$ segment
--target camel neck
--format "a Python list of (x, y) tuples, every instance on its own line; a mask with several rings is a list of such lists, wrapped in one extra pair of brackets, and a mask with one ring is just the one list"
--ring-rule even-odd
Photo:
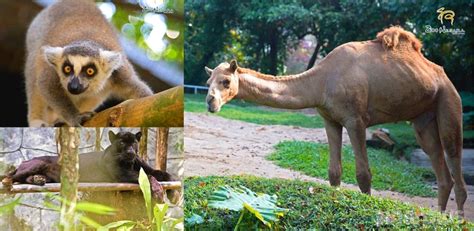
[(247, 69), (239, 68), (237, 72), (239, 79), (239, 89), (237, 97), (246, 100), (271, 107), (289, 109), (299, 109), (315, 107), (319, 106), (322, 101), (322, 86), (324, 82), (321, 78), (317, 76), (317, 72), (315, 68), (313, 68), (305, 72), (296, 75), (282, 76), (276, 76), (266, 75)]

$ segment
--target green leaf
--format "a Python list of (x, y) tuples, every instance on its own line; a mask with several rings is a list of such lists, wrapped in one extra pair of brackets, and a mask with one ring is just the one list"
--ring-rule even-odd
[(78, 211), (89, 212), (101, 215), (113, 215), (116, 211), (116, 209), (112, 208), (111, 207), (95, 203), (87, 202), (78, 202), (76, 206), (76, 210)]
[(130, 230), (137, 224), (133, 221), (127, 220), (120, 220), (122, 221), (118, 221), (110, 223), (97, 229), (99, 231), (105, 231), (113, 228), (117, 228), (117, 230)]
[(165, 216), (168, 209), (168, 205), (166, 204), (155, 204), (153, 211), (157, 231), (162, 230)]
[(100, 224), (94, 220), (86, 216), (79, 214), (77, 214), (76, 217), (77, 218), (83, 223), (87, 225), (96, 229), (99, 229), (101, 226), (101, 224)]
[(143, 194), (147, 211), (147, 214), (149, 221), (152, 221), (152, 212), (151, 197), (151, 193), (150, 184), (149, 182), (148, 177), (142, 168), (140, 169), (139, 178), (139, 182), (140, 188)]
[(21, 203), (21, 197), (17, 197), (16, 199), (12, 200), (0, 205), (0, 215), (3, 214), (8, 214), (12, 212), (17, 205)]
[(194, 226), (195, 225), (204, 223), (204, 218), (201, 216), (195, 213), (192, 213), (192, 215), (190, 217), (186, 218), (186, 224), (190, 226)]
[(177, 219), (173, 219), (173, 221), (170, 227), (168, 228), (170, 229), (174, 229), (176, 226), (177, 225), (180, 223), (184, 222), (184, 217), (181, 217)]
[(243, 211), (244, 209), (248, 211), (265, 224), (266, 226), (271, 227), (271, 222), (278, 221), (278, 218), (284, 215), (284, 213), (288, 211), (287, 209), (281, 208), (276, 205), (277, 199), (277, 195), (258, 194), (243, 186), (239, 188), (232, 188), (226, 185), (224, 186), (220, 186), (219, 189), (212, 194), (209, 200), (209, 207), (221, 209), (227, 209), (235, 211)]

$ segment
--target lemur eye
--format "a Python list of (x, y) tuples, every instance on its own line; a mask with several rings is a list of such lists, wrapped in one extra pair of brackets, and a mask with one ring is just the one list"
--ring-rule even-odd
[(95, 71), (93, 68), (87, 68), (86, 73), (88, 73), (86, 74), (90, 76), (94, 75)]
[(63, 69), (64, 73), (67, 74), (71, 73), (72, 69), (73, 68), (69, 65), (65, 65)]

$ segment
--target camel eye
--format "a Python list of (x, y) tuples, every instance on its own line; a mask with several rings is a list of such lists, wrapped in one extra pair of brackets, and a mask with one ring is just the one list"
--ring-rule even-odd
[(95, 74), (95, 70), (92, 68), (87, 68), (86, 72), (88, 76), (91, 76)]
[(66, 74), (70, 74), (72, 70), (72, 67), (69, 65), (65, 65), (63, 69), (64, 73)]
[(230, 86), (230, 80), (226, 79), (222, 81), (222, 83), (224, 87), (225, 88), (229, 88)]

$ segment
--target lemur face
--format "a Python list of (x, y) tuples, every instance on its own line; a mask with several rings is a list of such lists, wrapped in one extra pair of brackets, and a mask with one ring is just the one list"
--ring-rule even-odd
[(59, 77), (61, 84), (66, 91), (73, 95), (85, 94), (86, 95), (91, 95), (99, 93), (104, 87), (113, 71), (119, 68), (122, 64), (122, 58), (120, 52), (108, 51), (95, 47), (90, 44), (75, 44), (62, 47), (56, 47), (44, 46), (42, 49), (48, 63), (54, 68)]

